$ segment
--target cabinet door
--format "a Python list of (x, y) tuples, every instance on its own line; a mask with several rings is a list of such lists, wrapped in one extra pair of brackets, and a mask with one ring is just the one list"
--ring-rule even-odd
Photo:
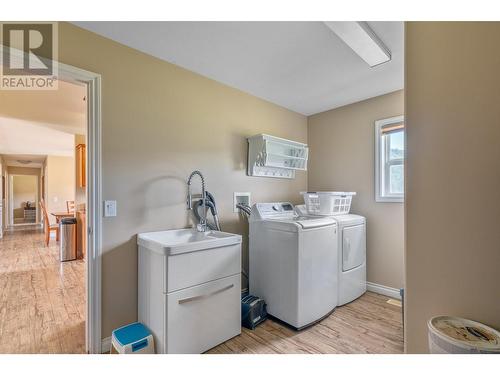
[(230, 276), (240, 272), (241, 268), (241, 243), (232, 245), (169, 256), (167, 261), (166, 284), (165, 292), (169, 293), (189, 287)]
[(241, 333), (241, 304), (240, 300), (241, 286), (241, 274), (232, 276), (175, 292), (166, 295), (167, 311), (166, 318), (167, 322), (166, 337), (167, 344), (165, 348), (167, 353), (188, 354), (202, 353)]
[(76, 212), (77, 226), (77, 255), (78, 259), (85, 259), (86, 249), (86, 239), (87, 235), (86, 222), (86, 216), (85, 212), (78, 211)]
[(347, 271), (363, 264), (366, 258), (366, 226), (362, 224), (343, 228), (342, 237), (343, 235), (342, 258), (343, 262), (342, 267), (343, 271)]
[(85, 187), (86, 185), (86, 147), (84, 144), (80, 144), (76, 146), (77, 169), (77, 185), (80, 187)]

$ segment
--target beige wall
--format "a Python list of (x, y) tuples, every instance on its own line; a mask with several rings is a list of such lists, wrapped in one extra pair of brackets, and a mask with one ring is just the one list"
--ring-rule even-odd
[(37, 176), (21, 175), (13, 175), (13, 204), (14, 218), (24, 218), (24, 208), (27, 201), (31, 202), (32, 204), (36, 204), (37, 198)]
[(17, 174), (18, 175), (31, 175), (40, 176), (40, 168), (24, 167), (20, 167), (8, 166), (7, 169), (8, 174), (13, 175)]
[(408, 154), (406, 196), (406, 329), (407, 351), (411, 353), (427, 352), (427, 335), (426, 322), (431, 316), (445, 314), (456, 315), (479, 321), (500, 329), (499, 271), (500, 265), (500, 232), (499, 228), (500, 208), (500, 71), (500, 23), (459, 23), (455, 22), (421, 23), (409, 22), (406, 26), (406, 113)]
[[(253, 201), (289, 200), (293, 202), (300, 201), (299, 192), (307, 187), (307, 174), (299, 172), (294, 180), (246, 177), (247, 136), (262, 132), (303, 142), (307, 140), (307, 119), (303, 116), (152, 57), (66, 23), (61, 23), (59, 30), (59, 55), (61, 62), (102, 74), (102, 155), (103, 199), (117, 199), (117, 217), (103, 219), (102, 304), (102, 337), (109, 336), (113, 328), (137, 320), (137, 256), (136, 233), (185, 227), (190, 225), (186, 208), (186, 179), (195, 168), (201, 170), (205, 176), (208, 190), (214, 194), (219, 208), (223, 230), (247, 235), (248, 226), (245, 220), (232, 212), (232, 200), (234, 191), (250, 191)], [(245, 250), (243, 259), (246, 266), (247, 254)]]
[(375, 203), (374, 182), (374, 121), (403, 114), (403, 90), (392, 93), (349, 105), (311, 116), (308, 120), (308, 141), (310, 148), (310, 157), (308, 177), (308, 190), (356, 191), (357, 195), (353, 198), (352, 211), (367, 217), (367, 281), (395, 288), (403, 287), (404, 271), (404, 208), (402, 203)]
[(66, 201), (75, 199), (75, 164), (73, 157), (55, 156), (48, 155), (46, 161), (45, 175), (46, 189), (46, 207), (50, 222), (53, 224), (56, 222), (55, 217), (51, 216), (51, 212), (66, 212), (67, 208)]

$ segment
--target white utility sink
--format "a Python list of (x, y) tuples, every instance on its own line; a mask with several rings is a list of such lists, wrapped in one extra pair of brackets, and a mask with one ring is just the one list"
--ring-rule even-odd
[(241, 333), (241, 235), (215, 231), (202, 233), (192, 229), (181, 229), (138, 234), (138, 319), (152, 331), (155, 341), (156, 353), (201, 353)]
[(138, 244), (163, 255), (173, 255), (226, 246), (241, 243), (241, 236), (236, 234), (227, 233), (218, 231), (200, 232), (193, 229), (179, 229), (177, 230), (172, 230), (144, 233), (138, 234)]

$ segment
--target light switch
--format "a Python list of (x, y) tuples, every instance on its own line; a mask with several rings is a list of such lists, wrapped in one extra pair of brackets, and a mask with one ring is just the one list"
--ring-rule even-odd
[(115, 217), (117, 214), (117, 202), (114, 200), (107, 200), (105, 201), (104, 202), (104, 217)]

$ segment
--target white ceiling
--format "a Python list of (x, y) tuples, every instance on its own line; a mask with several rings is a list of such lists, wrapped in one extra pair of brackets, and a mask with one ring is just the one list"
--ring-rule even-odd
[(403, 22), (368, 22), (371, 28), (391, 51), (393, 61), (371, 68), (322, 22), (73, 22), (79, 26), (156, 57), (162, 59), (302, 114), (309, 115), (397, 90), (403, 89)]
[(52, 124), (47, 124), (11, 118), (0, 117), (0, 154), (5, 155), (41, 155), (70, 156), (74, 156), (75, 138), (73, 133), (66, 132), (59, 130)]
[[(85, 99), (86, 87), (62, 81), (60, 80), (58, 90), (48, 91), (36, 91), (31, 90), (21, 91), (0, 90), (0, 153), (7, 165), (12, 166), (39, 167), (47, 155), (62, 156), (74, 156), (75, 134), (86, 134), (86, 115), (87, 105)], [(30, 160), (34, 163), (26, 164), (21, 163), (17, 160)]]
[(40, 123), (46, 126), (50, 126), (54, 129), (58, 129), (64, 132), (76, 134), (84, 134), (86, 130), (86, 116), (87, 104), (85, 100), (86, 92), (86, 87), (63, 81), (59, 81), (57, 90), (40, 91), (36, 90), (0, 90), (0, 116), (6, 118), (21, 119), (35, 123)]

